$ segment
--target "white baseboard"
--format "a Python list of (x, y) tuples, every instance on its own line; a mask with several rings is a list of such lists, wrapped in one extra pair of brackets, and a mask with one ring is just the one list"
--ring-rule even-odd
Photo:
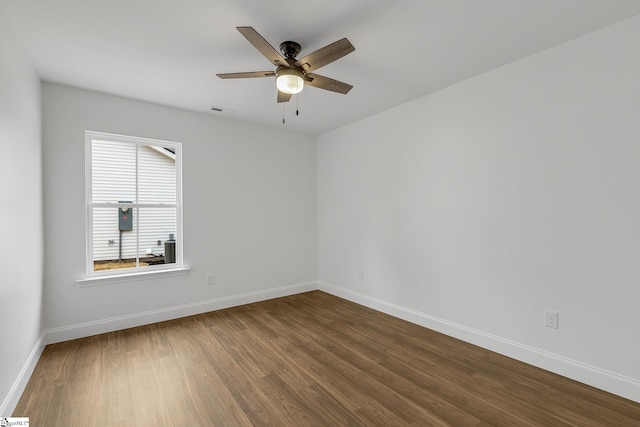
[(34, 345), (26, 361), (17, 378), (14, 382), (8, 394), (0, 407), (0, 416), (5, 417), (11, 416), (19, 400), (22, 395), (38, 361), (45, 347), (44, 340), (44, 333), (42, 333)]
[(44, 344), (51, 344), (134, 327), (178, 318), (232, 307), (305, 292), (317, 289), (317, 282), (308, 282), (264, 290), (214, 299), (127, 315), (45, 330), (44, 335)]
[(178, 318), (310, 291), (317, 289), (396, 317), (445, 334), (592, 386), (640, 403), (640, 381), (525, 345), (435, 317), (373, 297), (324, 282), (308, 282), (199, 302), (63, 327), (45, 330), (35, 344), (20, 373), (0, 407), (0, 413), (3, 417), (13, 412), (41, 355), (45, 345), (89, 336)]
[(387, 314), (436, 331), (546, 370), (620, 396), (640, 403), (640, 380), (631, 378), (574, 360), (464, 326), (363, 294), (324, 282), (318, 282), (318, 289), (331, 294)]
[(99, 334), (178, 318), (241, 305), (292, 295), (317, 289), (317, 282), (308, 282), (225, 297), (172, 307), (105, 319), (73, 325), (45, 330), (38, 339), (28, 357), (21, 371), (0, 407), (0, 416), (11, 416), (21, 396), (46, 345), (55, 343)]

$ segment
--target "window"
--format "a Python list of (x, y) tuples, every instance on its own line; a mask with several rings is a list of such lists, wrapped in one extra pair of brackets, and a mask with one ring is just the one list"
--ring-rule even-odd
[(86, 156), (87, 278), (118, 276), (182, 268), (181, 152), (180, 143), (86, 131), (85, 136)]

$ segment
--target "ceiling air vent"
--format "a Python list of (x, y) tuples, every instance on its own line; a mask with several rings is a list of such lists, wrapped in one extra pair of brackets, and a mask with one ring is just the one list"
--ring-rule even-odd
[(211, 111), (219, 113), (232, 114), (237, 112), (238, 111), (227, 109), (226, 109), (214, 106), (211, 106), (210, 109)]

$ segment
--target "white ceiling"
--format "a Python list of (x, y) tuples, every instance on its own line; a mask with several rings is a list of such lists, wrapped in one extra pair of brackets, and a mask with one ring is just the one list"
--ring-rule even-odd
[[(285, 106), (286, 128), (320, 134), (490, 70), (640, 13), (640, 0), (326, 0), (320, 1), (266, 0), (0, 0), (0, 7), (8, 16), (41, 78), (46, 80), (234, 119), (282, 127), (283, 104), (277, 104), (275, 84), (272, 78), (221, 80), (215, 73), (268, 70), (274, 68), (234, 27), (251, 25), (276, 48), (285, 40), (295, 40), (303, 46), (300, 57), (343, 37), (347, 37), (356, 48), (354, 52), (321, 69), (317, 73), (355, 85), (350, 94), (342, 95), (309, 87)], [(211, 105), (228, 110), (222, 113), (210, 112)], [(295, 116), (296, 102), (301, 115)]]

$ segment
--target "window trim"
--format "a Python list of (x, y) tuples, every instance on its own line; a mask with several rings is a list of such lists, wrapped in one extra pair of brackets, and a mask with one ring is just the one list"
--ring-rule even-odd
[[(147, 279), (153, 279), (161, 277), (167, 277), (185, 275), (189, 274), (191, 268), (182, 266), (184, 267), (167, 269), (147, 271), (133, 271), (127, 270), (127, 274), (108, 275), (94, 276), (82, 278), (76, 281), (79, 287), (87, 287), (105, 285), (115, 283), (119, 283), (137, 281)], [(107, 270), (111, 272), (115, 270)]]
[[(85, 277), (77, 281), (80, 286), (90, 286), (98, 284), (127, 281), (142, 278), (154, 277), (160, 274), (172, 275), (188, 273), (189, 268), (184, 267), (183, 258), (184, 237), (183, 233), (182, 190), (182, 143), (178, 142), (92, 131), (86, 129), (85, 134), (85, 255)], [(136, 144), (136, 146), (144, 145), (152, 147), (167, 147), (175, 149), (176, 175), (176, 199), (175, 204), (133, 203), (101, 203), (94, 203), (92, 197), (92, 143), (93, 139), (103, 139)], [(157, 207), (160, 205), (176, 208), (176, 246), (175, 263), (98, 271), (93, 271), (93, 218), (92, 213), (94, 208), (107, 207), (117, 208), (122, 206), (133, 208)], [(138, 248), (135, 253), (140, 253)]]

